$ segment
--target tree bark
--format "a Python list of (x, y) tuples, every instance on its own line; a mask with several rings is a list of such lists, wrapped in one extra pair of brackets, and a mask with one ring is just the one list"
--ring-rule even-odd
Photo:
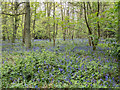
[[(98, 20), (97, 24), (98, 28), (98, 40), (100, 37), (100, 29), (99, 20)], [(98, 1), (98, 10), (97, 17), (99, 18), (99, 0)]]
[(63, 39), (65, 42), (65, 37), (63, 24), (64, 20), (63, 13), (63, 9), (62, 5), (63, 6), (61, 1), (61, 14), (62, 26), (61, 24), (62, 28), (63, 34)]
[[(74, 37), (74, 23), (72, 26), (72, 37), (71, 37), (73, 41)], [(72, 22), (74, 22), (74, 7), (73, 5), (72, 12)]]
[[(2, 25), (5, 25), (3, 26), (2, 27), (2, 38), (4, 42), (6, 40), (5, 33), (7, 29), (6, 24), (7, 22), (6, 17), (7, 19), (6, 15), (2, 15)], [(4, 7), (5, 10), (6, 8), (6, 3), (4, 6), (2, 1), (2, 12)]]
[(35, 28), (36, 16), (36, 5), (35, 8), (34, 17), (33, 24), (33, 28), (32, 37), (34, 40), (35, 36), (34, 34)]
[(67, 18), (68, 16), (67, 21), (67, 32), (66, 30), (67, 37), (69, 34), (69, 3), (68, 1), (67, 13)]
[(53, 33), (53, 46), (55, 46), (55, 35), (56, 37), (55, 32), (55, 2), (53, 2), (53, 21), (54, 19), (53, 30), (54, 30)]
[[(118, 35), (117, 33), (118, 38), (117, 36), (118, 45), (120, 45), (120, 0), (118, 3)], [(120, 52), (118, 52), (118, 71), (119, 69), (118, 74), (119, 76), (120, 74)]]
[(25, 21), (25, 39), (26, 49), (32, 48), (31, 47), (31, 41), (30, 28), (30, 18), (31, 20), (30, 13), (30, 5), (29, 0), (27, 0), (26, 4), (26, 8)]
[(52, 3), (51, 2), (47, 2), (47, 13), (48, 21), (48, 25), (47, 26), (49, 27), (47, 27), (49, 34), (49, 40), (51, 43), (51, 35), (50, 31), (51, 33), (50, 28), (50, 15), (51, 7)]
[[(89, 35), (92, 35), (92, 32), (90, 27), (89, 26), (87, 19), (86, 13), (85, 2), (83, 2), (84, 6), (84, 9), (85, 21), (88, 29)], [(93, 49), (94, 50), (96, 50), (96, 47), (93, 41), (93, 37), (90, 36), (89, 40), (90, 38), (92, 43)]]
[(18, 12), (18, 4), (17, 0), (16, 0), (15, 5), (15, 11), (14, 12), (15, 16), (13, 17), (14, 19), (14, 23), (13, 34), (12, 43), (15, 43), (16, 35), (17, 30), (18, 26), (18, 16), (16, 15)]

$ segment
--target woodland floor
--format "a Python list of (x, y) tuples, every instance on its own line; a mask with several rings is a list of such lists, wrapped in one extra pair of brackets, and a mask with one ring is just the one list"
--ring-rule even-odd
[(12, 44), (7, 42), (3, 42), (2, 45), (2, 63), (1, 72), (2, 76), (1, 79), (2, 83), (2, 87), (11, 88), (17, 88), (15, 87), (24, 88), (28, 88), (26, 87), (33, 88), (51, 88), (49, 87), (56, 88), (91, 88), (89, 87), (96, 88), (118, 88), (120, 84), (120, 78), (118, 74), (118, 63), (115, 57), (110, 56), (109, 52), (113, 49), (111, 48), (110, 48), (108, 44), (102, 41), (98, 44), (96, 51), (93, 51), (91, 46), (88, 45), (88, 40), (84, 39), (79, 39), (69, 40), (63, 41), (62, 39), (58, 39), (56, 42), (56, 47), (52, 47), (53, 43), (48, 40), (36, 40), (32, 41), (32, 47), (31, 49), (26, 51), (24, 46), (23, 48), (21, 42), (16, 41), (16, 43)]

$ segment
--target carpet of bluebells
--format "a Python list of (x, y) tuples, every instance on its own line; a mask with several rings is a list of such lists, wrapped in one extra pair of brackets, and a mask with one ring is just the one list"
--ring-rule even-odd
[(16, 43), (12, 44), (13, 43), (3, 42), (2, 45), (2, 60), (1, 75), (2, 87), (11, 88), (41, 88), (92, 88), (118, 88), (120, 84), (120, 77), (118, 74), (118, 63), (115, 57), (112, 56), (108, 53), (112, 50), (106, 42), (102, 41), (98, 44), (96, 51), (93, 51), (91, 46), (88, 45), (88, 41), (86, 39), (82, 39), (68, 40), (64, 41), (61, 39), (56, 40), (56, 45), (57, 46), (53, 47), (53, 43), (48, 40), (36, 40), (32, 41), (32, 48), (26, 51), (25, 47), (23, 47), (21, 41), (16, 41)]

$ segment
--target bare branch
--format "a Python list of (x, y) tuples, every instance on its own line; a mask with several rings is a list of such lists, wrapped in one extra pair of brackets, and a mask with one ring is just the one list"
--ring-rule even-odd
[(13, 16), (17, 16), (22, 15), (27, 13), (23, 13), (15, 14), (6, 13), (2, 12), (3, 13), (0, 13), (1, 14)]

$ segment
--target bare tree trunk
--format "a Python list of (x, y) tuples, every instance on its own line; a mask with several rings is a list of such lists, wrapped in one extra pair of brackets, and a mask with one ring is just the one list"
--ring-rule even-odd
[(55, 2), (53, 2), (53, 21), (54, 19), (53, 30), (54, 30), (53, 33), (53, 46), (55, 46)]
[[(100, 37), (100, 28), (99, 21), (97, 22), (98, 28), (98, 40)], [(98, 1), (98, 11), (97, 16), (99, 19), (99, 0)]]
[[(89, 26), (87, 19), (86, 13), (85, 2), (83, 2), (84, 6), (84, 9), (85, 21), (88, 29), (89, 35), (92, 35), (92, 32), (90, 27)], [(93, 37), (90, 38), (92, 43), (93, 49), (94, 50), (96, 50), (96, 47), (93, 41)]]
[[(63, 31), (64, 29), (63, 34), (63, 38), (65, 42), (66, 36), (66, 27), (65, 29), (66, 26), (64, 24), (64, 28)], [(64, 8), (64, 18), (65, 16), (65, 6)], [(64, 21), (65, 23), (65, 18)], [(66, 3), (65, 4), (66, 6)]]
[[(120, 0), (118, 3), (118, 34), (117, 35), (118, 37), (117, 38), (119, 46), (120, 44)], [(118, 71), (119, 69), (118, 73), (119, 71), (118, 75), (120, 75), (120, 51), (119, 49), (118, 56)]]
[(18, 12), (18, 4), (17, 0), (15, 2), (15, 12), (14, 10), (15, 17), (12, 17), (15, 19), (14, 22), (13, 34), (12, 43), (15, 43), (16, 35), (17, 30), (18, 26), (18, 16), (16, 15)]
[(24, 4), (26, 4), (26, 8), (25, 21), (25, 39), (26, 49), (32, 48), (31, 47), (31, 41), (30, 28), (30, 5), (29, 0), (26, 1), (29, 1)]
[[(2, 25), (4, 25), (2, 28), (2, 38), (4, 42), (6, 40), (5, 33), (6, 29), (7, 30), (6, 24), (7, 20), (6, 19), (6, 15), (2, 15)], [(5, 10), (6, 8), (6, 4), (4, 5), (2, 5), (2, 12), (4, 7)]]
[(34, 40), (35, 36), (34, 34), (35, 28), (36, 16), (36, 5), (35, 8), (34, 15), (33, 26), (33, 30), (32, 37)]
[(69, 33), (69, 3), (68, 1), (67, 13), (67, 18), (68, 16), (67, 20), (68, 18), (67, 23), (67, 29), (66, 33), (68, 37)]
[[(24, 23), (24, 28), (22, 28), (22, 44), (24, 46), (25, 43), (25, 16), (24, 15), (22, 15), (22, 23)], [(23, 25), (23, 24), (22, 25)]]
[(47, 29), (48, 27), (49, 36), (49, 40), (51, 43), (51, 35), (50, 31), (51, 33), (50, 28), (50, 18), (49, 20), (51, 8), (52, 3), (51, 2), (47, 2), (47, 15), (48, 19), (48, 23), (47, 27), (48, 25)]
[(56, 34), (57, 36), (58, 26), (58, 21), (57, 19), (56, 26)]
[(64, 42), (65, 40), (65, 35), (63, 29), (64, 31), (63, 23), (64, 19), (63, 14), (63, 9), (62, 5), (63, 6), (61, 1), (61, 14), (62, 26), (63, 36)]
[[(72, 26), (72, 41), (74, 38), (74, 24)], [(72, 21), (74, 22), (74, 7), (73, 5), (72, 12)]]

